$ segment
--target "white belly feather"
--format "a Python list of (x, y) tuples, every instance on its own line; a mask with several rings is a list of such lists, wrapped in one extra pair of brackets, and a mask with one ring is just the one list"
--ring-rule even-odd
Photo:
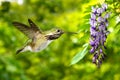
[(27, 51), (28, 50), (34, 52), (38, 52), (43, 50), (53, 41), (51, 40), (47, 40), (47, 41), (41, 44), (37, 47), (34, 49), (30, 48), (32, 47), (30, 46), (29, 45), (24, 48), (21, 52)]
[(44, 49), (53, 41), (49, 40), (43, 43), (37, 48), (34, 50), (36, 52), (44, 50)]

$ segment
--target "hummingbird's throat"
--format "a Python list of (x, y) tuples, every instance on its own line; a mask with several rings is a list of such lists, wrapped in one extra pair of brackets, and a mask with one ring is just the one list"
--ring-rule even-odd
[(46, 36), (48, 40), (52, 40), (57, 39), (62, 35), (60, 34), (56, 34), (52, 35), (48, 35)]

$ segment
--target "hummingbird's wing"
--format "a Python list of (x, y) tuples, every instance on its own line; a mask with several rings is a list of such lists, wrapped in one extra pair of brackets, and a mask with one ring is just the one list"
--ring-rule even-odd
[(31, 26), (30, 27), (24, 24), (17, 22), (13, 22), (13, 25), (19, 30), (25, 34), (28, 38), (33, 39), (35, 36), (36, 35), (40, 33), (41, 33), (40, 29), (36, 26), (35, 25), (32, 21), (28, 19), (29, 22)]
[(30, 25), (31, 29), (33, 29), (35, 31), (39, 31), (39, 33), (42, 33), (41, 29), (39, 29), (39, 27), (30, 19), (28, 19), (28, 21)]

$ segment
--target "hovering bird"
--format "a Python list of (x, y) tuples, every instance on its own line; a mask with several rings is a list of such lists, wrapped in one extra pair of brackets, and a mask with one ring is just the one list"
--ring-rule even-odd
[[(22, 23), (17, 22), (13, 22), (13, 25), (19, 30), (27, 36), (31, 41), (26, 44), (25, 46), (18, 50), (17, 50), (16, 54), (18, 54), (18, 53), (27, 51), (38, 52), (43, 50), (54, 40), (59, 38), (64, 32), (63, 30), (59, 29), (57, 29), (57, 28), (52, 31), (53, 32), (46, 33), (42, 32), (40, 28), (39, 30), (39, 27), (30, 19), (28, 19), (29, 25), (31, 26), (28, 26)], [(70, 33), (72, 32), (67, 32)]]

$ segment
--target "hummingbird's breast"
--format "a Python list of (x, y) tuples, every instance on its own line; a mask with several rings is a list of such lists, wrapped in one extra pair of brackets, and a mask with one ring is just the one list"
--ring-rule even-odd
[(46, 37), (42, 36), (44, 35), (39, 35), (41, 36), (38, 36), (36, 40), (34, 46), (33, 44), (32, 48), (34, 52), (38, 52), (43, 50), (53, 41), (51, 40), (47, 40)]
[(51, 42), (52, 41), (48, 40), (44, 42), (38, 46), (35, 50), (36, 52), (44, 50)]

